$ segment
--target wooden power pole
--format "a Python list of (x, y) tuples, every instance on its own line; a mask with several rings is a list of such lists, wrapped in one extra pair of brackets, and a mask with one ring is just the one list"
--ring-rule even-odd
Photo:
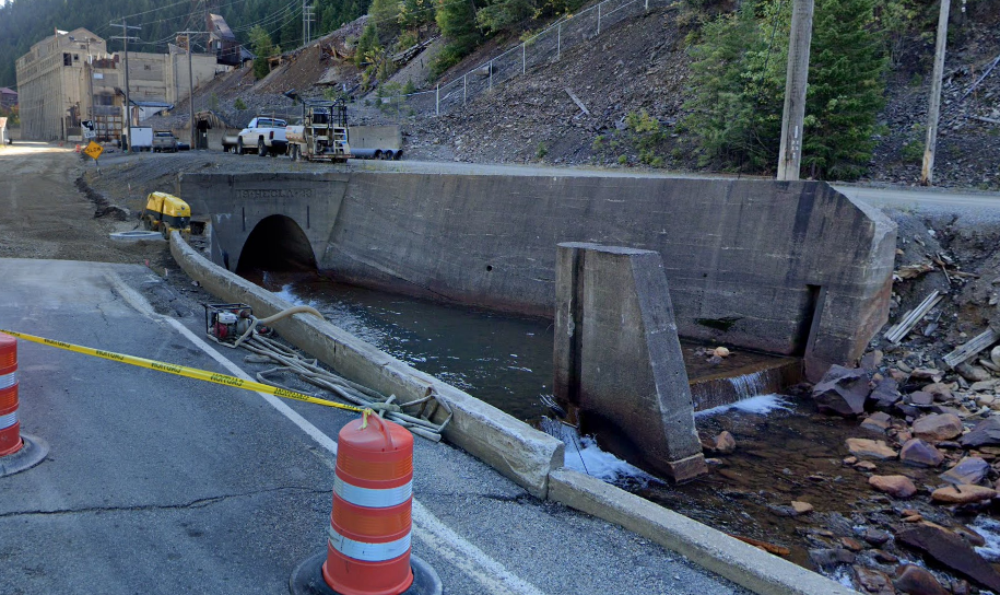
[(190, 144), (191, 151), (197, 149), (195, 129), (194, 110), (193, 79), (193, 68), (192, 61), (193, 43), (192, 36), (201, 32), (187, 30), (178, 33), (178, 35), (184, 35), (186, 39), (188, 61), (189, 87), (189, 122)]
[(920, 183), (926, 187), (932, 184), (937, 132), (939, 119), (943, 73), (945, 62), (947, 39), (947, 33), (950, 9), (950, 0), (941, 0), (936, 42), (935, 55), (928, 112), (927, 131), (927, 136)]
[(803, 129), (809, 66), (814, 0), (794, 0), (792, 15), (787, 72), (777, 179), (781, 181), (799, 180), (800, 175)]
[(132, 150), (131, 123), (130, 87), (129, 80), (128, 53), (128, 40), (138, 40), (138, 37), (128, 35), (129, 30), (141, 30), (141, 26), (129, 26), (124, 18), (121, 23), (111, 23), (110, 26), (119, 27), (122, 29), (122, 36), (115, 36), (110, 39), (122, 39), (124, 43), (125, 107), (125, 117), (123, 134), (129, 139), (125, 145), (125, 152), (129, 152)]

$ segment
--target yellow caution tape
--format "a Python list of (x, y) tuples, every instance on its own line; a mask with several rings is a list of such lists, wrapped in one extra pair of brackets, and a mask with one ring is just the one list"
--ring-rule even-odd
[(262, 392), (284, 398), (355, 412), (365, 412), (363, 408), (339, 403), (268, 385), (231, 376), (183, 366), (101, 350), (99, 350), (4, 329), (0, 329), (0, 333), (8, 334), (17, 338), (66, 350), (162, 372), (251, 391)]

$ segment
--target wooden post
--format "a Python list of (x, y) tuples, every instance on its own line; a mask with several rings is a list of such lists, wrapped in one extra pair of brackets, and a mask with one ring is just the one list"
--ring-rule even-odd
[(941, 0), (941, 4), (937, 32), (935, 59), (931, 84), (930, 102), (928, 112), (926, 145), (923, 160), (920, 184), (925, 186), (932, 185), (937, 133), (940, 111), (941, 90), (946, 51), (948, 22), (950, 9), (950, 0)]
[(777, 176), (778, 181), (793, 181), (799, 179), (800, 171), (804, 117), (808, 75), (814, 0), (794, 0), (789, 45), (789, 53)]

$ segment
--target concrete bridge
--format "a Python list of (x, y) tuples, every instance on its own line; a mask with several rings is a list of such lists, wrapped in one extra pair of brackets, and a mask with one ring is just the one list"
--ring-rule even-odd
[(896, 234), (895, 225), (877, 210), (851, 200), (823, 183), (663, 176), (577, 175), (560, 169), (552, 175), (368, 172), (218, 175), (186, 174), (181, 179), (181, 193), (197, 212), (212, 213), (212, 261), (231, 270), (282, 268), (292, 261), (319, 268), (337, 280), (393, 292), (530, 315), (554, 317), (556, 245), (563, 242), (585, 242), (654, 250), (662, 256), (680, 335), (804, 358), (808, 377), (815, 379), (833, 363), (846, 364), (858, 358), (873, 335), (887, 321)]

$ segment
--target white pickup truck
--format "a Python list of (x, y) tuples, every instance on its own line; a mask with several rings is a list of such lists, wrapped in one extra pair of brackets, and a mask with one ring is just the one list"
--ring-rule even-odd
[(250, 121), (246, 128), (240, 131), (237, 139), (236, 152), (241, 155), (249, 151), (255, 151), (259, 156), (264, 156), (270, 153), (277, 154), (284, 154), (287, 148), (286, 131), (287, 121), (278, 118), (259, 116)]

